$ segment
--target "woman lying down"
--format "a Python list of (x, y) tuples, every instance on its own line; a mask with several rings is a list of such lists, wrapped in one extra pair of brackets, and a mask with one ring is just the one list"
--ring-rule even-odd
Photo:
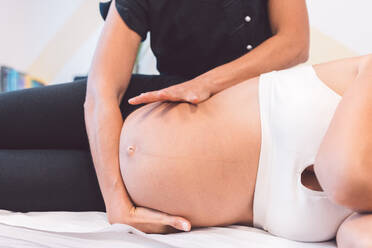
[(359, 247), (372, 247), (372, 216), (367, 213), (372, 210), (372, 108), (372, 55), (368, 55), (316, 65), (301, 65), (289, 69), (267, 73), (229, 88), (196, 105), (187, 103), (154, 102), (137, 109), (126, 119), (121, 132), (120, 151), (121, 173), (128, 192), (134, 204), (185, 218), (194, 227), (221, 226), (239, 224), (261, 228), (272, 234), (292, 240), (316, 242), (337, 238), (339, 247), (349, 247), (355, 244)]

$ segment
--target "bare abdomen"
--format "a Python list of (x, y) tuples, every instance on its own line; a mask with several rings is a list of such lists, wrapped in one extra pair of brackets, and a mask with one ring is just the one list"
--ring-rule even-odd
[(194, 105), (186, 103), (172, 103), (166, 102), (149, 104), (133, 112), (126, 120), (122, 129), (120, 145), (120, 161), (122, 176), (129, 194), (135, 205), (156, 209), (167, 213), (186, 217), (191, 221), (193, 226), (209, 226), (224, 225), (251, 220), (252, 210), (252, 201), (260, 147), (260, 126), (257, 87), (257, 80), (251, 80), (219, 93), (208, 100), (198, 105)]

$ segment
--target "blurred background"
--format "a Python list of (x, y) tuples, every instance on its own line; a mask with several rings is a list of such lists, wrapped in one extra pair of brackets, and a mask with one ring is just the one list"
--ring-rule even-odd
[[(11, 67), (18, 71), (25, 72), (48, 84), (61, 83), (72, 81), (75, 76), (85, 76), (88, 72), (93, 55), (103, 24), (99, 9), (99, 0), (0, 0), (0, 65)], [(311, 29), (311, 49), (309, 63), (318, 63), (339, 58), (372, 53), (372, 0), (307, 0)], [(143, 45), (139, 55), (140, 61), (135, 70), (140, 73), (151, 74), (157, 73), (153, 56), (147, 39)]]

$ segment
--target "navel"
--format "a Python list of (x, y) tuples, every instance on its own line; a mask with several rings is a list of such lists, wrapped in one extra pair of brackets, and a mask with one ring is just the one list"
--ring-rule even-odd
[(135, 146), (131, 145), (129, 147), (128, 145), (127, 152), (129, 156), (130, 156), (134, 154), (135, 152)]

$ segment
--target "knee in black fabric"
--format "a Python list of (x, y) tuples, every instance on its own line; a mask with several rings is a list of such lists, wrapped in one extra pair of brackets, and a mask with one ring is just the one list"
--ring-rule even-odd
[(86, 80), (82, 80), (74, 82), (58, 84), (41, 87), (25, 89), (10, 92), (0, 93), (0, 149), (52, 149), (56, 148), (67, 149), (84, 149), (89, 147), (85, 128), (83, 104), (85, 100), (86, 88)]
[(99, 186), (91, 156), (88, 151), (80, 150), (51, 150), (53, 149), (39, 150), (30, 149), (28, 150), (0, 150), (0, 209), (23, 212), (34, 211), (105, 211), (105, 207)]

